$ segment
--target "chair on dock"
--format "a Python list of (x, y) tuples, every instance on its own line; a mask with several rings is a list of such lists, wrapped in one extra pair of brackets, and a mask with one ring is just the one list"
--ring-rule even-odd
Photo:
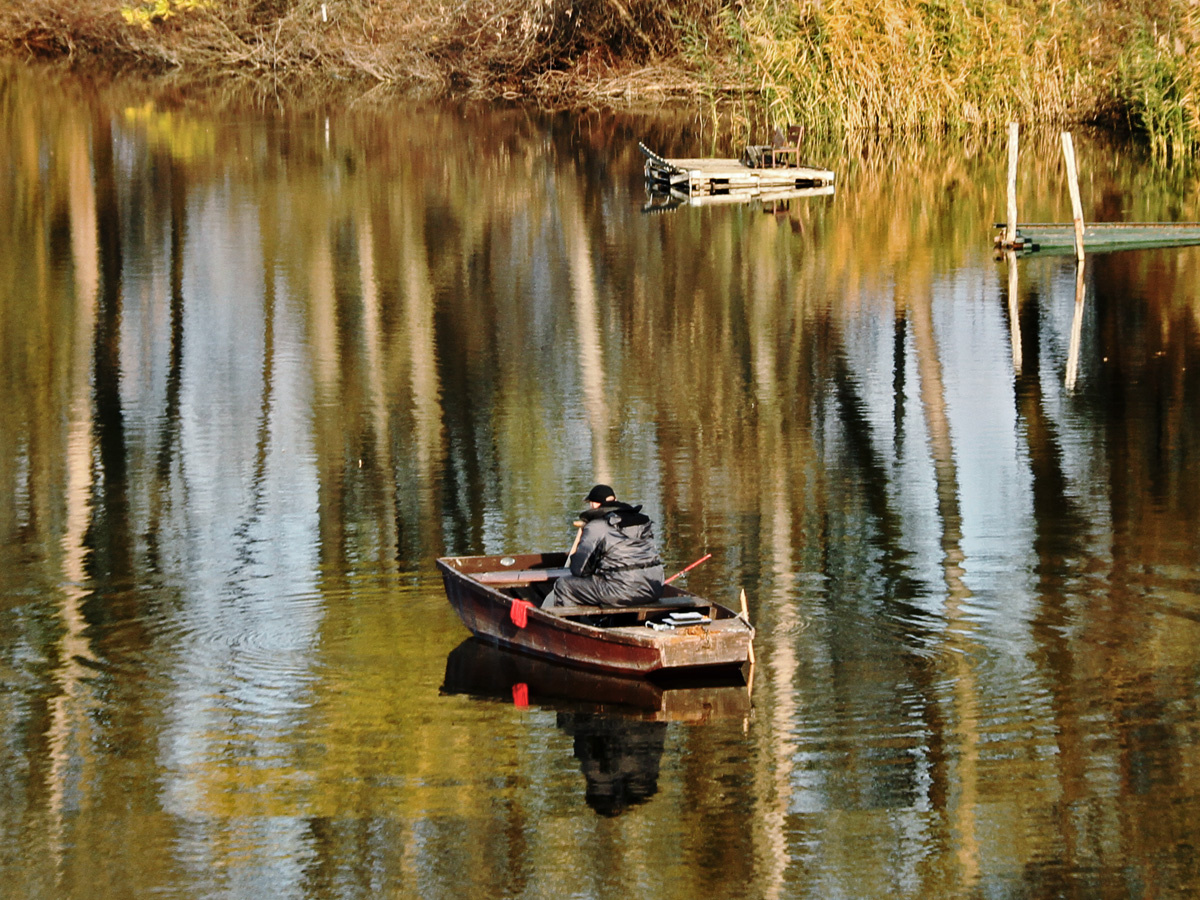
[(800, 163), (800, 145), (802, 141), (804, 132), (803, 126), (788, 125), (786, 135), (778, 127), (774, 134), (771, 151), (771, 167), (789, 166), (798, 167)]
[(741, 161), (750, 168), (765, 168), (800, 167), (800, 147), (804, 132), (803, 126), (788, 125), (786, 134), (777, 127), (770, 145), (748, 145), (743, 153)]

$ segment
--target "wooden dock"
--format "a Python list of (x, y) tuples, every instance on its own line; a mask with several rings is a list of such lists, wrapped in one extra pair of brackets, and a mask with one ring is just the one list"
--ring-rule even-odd
[(1067, 171), (1067, 186), (1072, 205), (1073, 221), (1069, 223), (1019, 223), (1017, 216), (1017, 192), (1019, 133), (1019, 124), (1013, 121), (1009, 126), (1008, 145), (1007, 222), (994, 225), (1000, 230), (994, 242), (998, 251), (1008, 251), (1021, 254), (1040, 253), (1051, 255), (1073, 254), (1081, 264), (1087, 253), (1113, 252), (1125, 250), (1170, 248), (1200, 245), (1200, 222), (1153, 222), (1085, 223), (1078, 181), (1077, 163), (1072, 136), (1068, 131), (1061, 134), (1062, 148)]
[(804, 165), (795, 166), (751, 167), (736, 159), (667, 159), (638, 144), (645, 156), (645, 178), (652, 188), (664, 192), (677, 192), (691, 198), (737, 195), (750, 198), (814, 188), (829, 188), (821, 193), (831, 193), (835, 177), (833, 171)]
[[(1083, 225), (1083, 243), (1089, 253), (1112, 252), (1124, 250), (1182, 247), (1200, 245), (1200, 223), (1187, 222), (1183, 223), (1087, 223)], [(1010, 246), (1005, 238), (1007, 223), (995, 223), (1000, 232), (996, 239), (996, 247), (1015, 250), (1019, 253), (1040, 253), (1050, 255), (1074, 255), (1076, 251), (1076, 232), (1074, 223), (1018, 223)]]

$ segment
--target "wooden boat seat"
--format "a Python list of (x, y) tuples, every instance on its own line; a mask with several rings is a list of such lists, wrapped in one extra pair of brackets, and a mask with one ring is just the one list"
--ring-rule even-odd
[(653, 614), (688, 611), (700, 612), (712, 618), (716, 618), (716, 608), (714, 604), (697, 597), (662, 597), (657, 603), (638, 606), (579, 606), (551, 608), (544, 611), (562, 618), (585, 618), (618, 615), (625, 617), (632, 615), (639, 621), (643, 621)]
[[(617, 616), (626, 621), (632, 619), (641, 623), (654, 614), (687, 611), (697, 611), (716, 619), (716, 606), (710, 601), (690, 595), (661, 597), (656, 603), (637, 606), (579, 606), (559, 607), (543, 610), (558, 617), (572, 619)], [(569, 574), (569, 568), (547, 568), (486, 572), (472, 576), (479, 582), (498, 589), (511, 596), (539, 606), (548, 591), (548, 586), (542, 587), (546, 583)]]
[(553, 580), (570, 574), (570, 570), (566, 568), (548, 568), (544, 569), (535, 569), (485, 572), (472, 576), (478, 582), (494, 586), (513, 585), (520, 585)]

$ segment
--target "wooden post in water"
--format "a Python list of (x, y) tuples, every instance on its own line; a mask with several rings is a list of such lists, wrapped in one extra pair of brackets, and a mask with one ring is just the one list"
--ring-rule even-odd
[(1063, 132), (1061, 136), (1064, 155), (1067, 167), (1068, 185), (1072, 204), (1075, 234), (1075, 241), (1076, 259), (1082, 261), (1084, 258), (1084, 228), (1082, 208), (1079, 190), (1075, 155), (1072, 138), (1070, 132)]
[(1003, 247), (1012, 248), (1015, 244), (1017, 233), (1017, 178), (1018, 156), (1019, 123), (1010, 121), (1009, 126), (1008, 152), (1007, 211), (1007, 220)]

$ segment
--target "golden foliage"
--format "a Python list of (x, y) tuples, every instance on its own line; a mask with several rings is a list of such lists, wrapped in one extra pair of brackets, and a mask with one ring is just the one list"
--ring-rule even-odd
[(120, 11), (122, 16), (128, 24), (137, 25), (145, 29), (149, 29), (156, 23), (161, 22), (179, 13), (194, 9), (206, 8), (211, 5), (209, 0), (146, 0), (138, 5), (123, 6)]

